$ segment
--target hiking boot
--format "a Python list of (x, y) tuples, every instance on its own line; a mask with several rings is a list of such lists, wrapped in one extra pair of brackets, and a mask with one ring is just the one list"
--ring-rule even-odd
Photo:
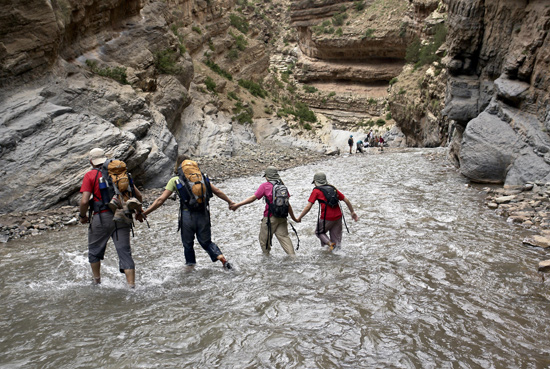
[(113, 219), (116, 223), (117, 222), (128, 224), (132, 224), (131, 213), (129, 218), (122, 209), (117, 209), (115, 212)]
[(226, 261), (222, 261), (223, 267), (223, 268), (227, 270), (231, 270), (233, 268), (231, 264), (228, 261), (224, 260)]
[(117, 209), (120, 209), (121, 207), (121, 206), (120, 202), (116, 196), (114, 196), (108, 204), (108, 206), (113, 213), (115, 213)]
[(227, 261), (223, 255), (219, 255), (221, 256), (218, 256), (218, 261), (219, 259), (222, 263), (222, 267), (227, 270), (228, 270), (232, 269), (232, 265)]
[(332, 251), (335, 249), (336, 243), (332, 242), (330, 242), (328, 246), (329, 246), (329, 250)]
[(101, 284), (101, 277), (93, 277), (92, 282), (93, 285), (97, 285)]
[(141, 211), (142, 204), (139, 200), (134, 197), (131, 197), (126, 203), (127, 209), (133, 212), (136, 211)]

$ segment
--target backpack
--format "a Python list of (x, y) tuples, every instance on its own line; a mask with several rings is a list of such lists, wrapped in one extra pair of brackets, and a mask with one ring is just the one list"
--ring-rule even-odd
[[(326, 215), (328, 206), (333, 207), (340, 206), (337, 191), (335, 187), (331, 185), (324, 185), (320, 186), (316, 186), (315, 188), (321, 191), (325, 197), (326, 201), (319, 199), (316, 200), (320, 203), (325, 203), (325, 209), (323, 217), (323, 225), (322, 230), (319, 226), (320, 221), (321, 217), (321, 205), (319, 205), (319, 209), (317, 221), (318, 222), (317, 229), (318, 229), (317, 234), (324, 233), (326, 228)], [(343, 212), (341, 217), (344, 217)], [(344, 223), (345, 225), (345, 218)], [(347, 230), (347, 223), (346, 228)]]
[(207, 210), (209, 199), (213, 196), (212, 191), (208, 177), (201, 172), (196, 162), (191, 160), (184, 160), (178, 170), (178, 176), (181, 184), (178, 188), (178, 193), (180, 197), (180, 202), (183, 207), (191, 211)]
[(327, 200), (325, 201), (318, 199), (319, 202), (324, 203), (330, 207), (334, 207), (338, 206), (339, 202), (337, 191), (335, 187), (330, 185), (324, 185), (315, 187), (321, 191)]
[(353, 140), (354, 139), (350, 138), (348, 140), (348, 145), (351, 146), (353, 145)]
[(120, 195), (120, 200), (124, 202), (133, 197), (135, 197), (134, 184), (131, 175), (127, 172), (127, 168), (124, 161), (113, 159), (109, 159), (104, 162), (100, 169), (97, 169), (101, 174), (104, 184), (100, 181), (99, 185), (101, 196), (101, 201), (94, 201), (94, 211), (97, 212), (110, 208), (107, 205), (115, 195)]
[(287, 188), (281, 181), (277, 181), (273, 182), (269, 182), (273, 184), (272, 197), (272, 201), (273, 202), (269, 203), (266, 196), (266, 199), (265, 199), (268, 204), (269, 208), (269, 214), (275, 217), (280, 218), (285, 218), (288, 216), (289, 206), (289, 193)]
[(131, 180), (131, 176), (127, 171), (127, 167), (124, 161), (114, 159), (110, 159), (105, 161), (101, 168), (102, 176), (107, 182), (107, 187), (109, 190), (109, 198), (105, 199), (108, 203), (115, 193), (122, 195), (124, 201), (126, 201), (133, 196), (134, 189), (133, 188), (133, 181)]

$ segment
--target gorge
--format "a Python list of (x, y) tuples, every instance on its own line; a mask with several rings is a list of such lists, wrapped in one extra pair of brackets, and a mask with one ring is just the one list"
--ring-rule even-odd
[(125, 160), (139, 184), (147, 188), (163, 186), (178, 154), (218, 158), (238, 156), (243, 145), (280, 145), (333, 155), (346, 145), (345, 140), (350, 131), (360, 136), (372, 129), (387, 137), (393, 147), (449, 147), (449, 156), (463, 175), (475, 182), (518, 186), (528, 182), (550, 182), (549, 44), (550, 6), (545, 1), (381, 0), (362, 1), (322, 0), (287, 1), (91, 0), (24, 1), (12, 0), (0, 5), (0, 168), (4, 184), (0, 189), (0, 211), (39, 210), (74, 202), (91, 148), (102, 145), (111, 156)]

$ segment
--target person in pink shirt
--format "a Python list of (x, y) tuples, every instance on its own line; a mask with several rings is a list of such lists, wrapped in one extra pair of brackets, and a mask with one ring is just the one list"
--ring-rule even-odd
[[(266, 168), (264, 176), (267, 182), (262, 183), (253, 195), (246, 199), (238, 203), (231, 205), (230, 209), (234, 211), (242, 206), (264, 198), (266, 199), (266, 203), (261, 224), (259, 238), (260, 246), (265, 254), (269, 254), (272, 246), (272, 241), (273, 235), (275, 235), (284, 251), (290, 255), (295, 255), (294, 248), (288, 232), (288, 222), (286, 217), (282, 218), (276, 217), (271, 214), (269, 204), (273, 202), (273, 190), (274, 184), (283, 183), (276, 168), (272, 166)], [(288, 213), (295, 222), (297, 220), (294, 215), (292, 208), (289, 203)]]

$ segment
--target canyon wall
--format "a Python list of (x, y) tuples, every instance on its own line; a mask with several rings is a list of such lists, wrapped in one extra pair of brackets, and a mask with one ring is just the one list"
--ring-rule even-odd
[(550, 182), (550, 110), (549, 106), (550, 66), (550, 40), (548, 33), (550, 26), (550, 3), (544, 0), (526, 1), (501, 0), (497, 1), (478, 1), (446, 0), (449, 14), (446, 63), (449, 73), (445, 106), (443, 112), (451, 122), (452, 138), (450, 144), (452, 156), (463, 174), (474, 181), (489, 183), (504, 183), (508, 185), (520, 185), (529, 181)]
[[(88, 154), (93, 147), (104, 147), (108, 155), (126, 161), (137, 183), (147, 187), (162, 187), (169, 177), (177, 156), (183, 153), (200, 154), (202, 139), (188, 140), (195, 135), (217, 135), (218, 140), (237, 144), (241, 141), (253, 141), (252, 127), (232, 130), (231, 118), (208, 108), (208, 100), (193, 98), (202, 96), (194, 81), (196, 77), (191, 53), (201, 53), (208, 44), (208, 40), (217, 35), (228, 40), (228, 13), (234, 2), (125, 0), (34, 0), (30, 1), (12, 0), (0, 4), (0, 145), (0, 173), (5, 180), (0, 188), (0, 211), (43, 209), (76, 201), (83, 174), (89, 169)], [(267, 70), (267, 57), (251, 51), (247, 57), (258, 59), (248, 62), (241, 73)], [(211, 147), (208, 154), (231, 155), (234, 145)], [(217, 128), (203, 129), (204, 123), (214, 113), (215, 121), (224, 123)], [(205, 32), (200, 35), (194, 28), (202, 28)]]

